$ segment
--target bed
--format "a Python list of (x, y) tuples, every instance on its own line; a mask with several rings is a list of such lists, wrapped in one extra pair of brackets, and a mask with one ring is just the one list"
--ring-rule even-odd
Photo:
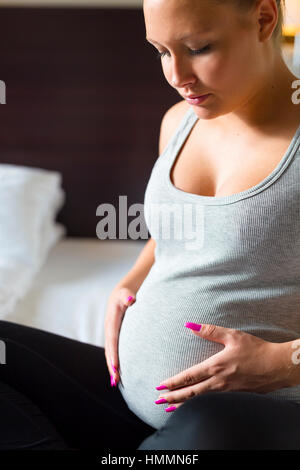
[(48, 257), (25, 296), (19, 301), (13, 311), (2, 319), (34, 327), (98, 346), (104, 346), (104, 321), (106, 305), (109, 294), (117, 282), (127, 273), (134, 263), (143, 245), (136, 241), (101, 241), (90, 238), (81, 238), (65, 237), (56, 244), (49, 253)]

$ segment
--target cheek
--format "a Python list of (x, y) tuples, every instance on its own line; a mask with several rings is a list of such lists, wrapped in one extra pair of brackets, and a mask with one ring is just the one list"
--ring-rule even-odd
[(206, 85), (206, 87), (217, 94), (223, 95), (223, 98), (236, 91), (236, 89), (243, 80), (245, 69), (244, 65), (240, 59), (240, 57), (232, 51), (221, 50), (213, 54), (205, 60), (200, 58), (198, 65), (196, 62), (195, 72), (200, 82)]
[(259, 54), (255, 47), (255, 43), (251, 44), (251, 47), (241, 36), (241, 44), (239, 48), (235, 46), (228, 55), (226, 63), (224, 65), (224, 69), (226, 72), (224, 75), (224, 82), (227, 89), (231, 89), (231, 93), (237, 95), (243, 95), (251, 93), (260, 79), (260, 65), (258, 61)]
[(238, 50), (231, 50), (230, 53), (223, 54), (215, 58), (215, 61), (211, 63), (211, 66), (206, 69), (207, 76), (214, 89), (222, 95), (225, 100), (236, 97), (236, 98), (241, 97), (250, 90), (253, 83), (254, 76), (253, 73), (254, 68), (250, 61)]

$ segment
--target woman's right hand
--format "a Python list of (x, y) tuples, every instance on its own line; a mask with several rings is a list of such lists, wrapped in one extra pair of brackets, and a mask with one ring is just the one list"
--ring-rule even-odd
[[(104, 327), (105, 331), (105, 355), (108, 368), (111, 378), (111, 385), (115, 387), (120, 378), (119, 371), (118, 346), (119, 334), (124, 315), (128, 307), (134, 303), (136, 299), (135, 297), (135, 293), (125, 287), (116, 287), (111, 293), (108, 300), (107, 308)], [(132, 299), (127, 300), (131, 295)]]

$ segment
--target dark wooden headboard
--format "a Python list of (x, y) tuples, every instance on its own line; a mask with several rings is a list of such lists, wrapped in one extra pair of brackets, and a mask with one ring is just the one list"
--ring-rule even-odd
[(163, 114), (171, 105), (181, 100), (177, 92), (167, 83), (153, 47), (146, 42), (143, 9), (102, 8), (0, 8), (1, 23), (0, 34), (0, 79), (6, 82), (6, 105), (0, 108), (0, 162), (54, 170), (62, 173), (66, 202), (57, 219), (67, 227), (67, 236), (80, 237), (96, 237), (96, 226), (100, 219), (96, 214), (96, 208), (103, 203), (111, 203), (118, 212), (119, 196), (126, 195), (128, 206), (135, 203), (143, 203), (145, 189), (154, 162), (158, 156), (158, 144), (160, 125)]

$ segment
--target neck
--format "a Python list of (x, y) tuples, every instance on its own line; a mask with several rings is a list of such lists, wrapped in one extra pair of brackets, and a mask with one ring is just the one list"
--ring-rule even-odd
[(289, 116), (295, 116), (296, 110), (296, 106), (292, 101), (292, 94), (296, 90), (292, 88), (292, 83), (298, 78), (294, 76), (285, 63), (280, 51), (274, 51), (273, 55), (269, 56), (268, 61), (264, 58), (265, 62), (269, 65), (264, 67), (264, 72), (260, 75), (254, 88), (242, 104), (232, 112), (228, 113), (217, 118), (222, 129), (226, 131), (251, 129), (255, 132), (273, 125), (277, 123), (282, 123), (283, 118), (287, 121)]

